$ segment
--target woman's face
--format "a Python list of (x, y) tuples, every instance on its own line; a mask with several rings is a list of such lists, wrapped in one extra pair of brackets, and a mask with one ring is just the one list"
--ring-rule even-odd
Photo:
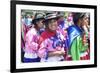
[(49, 20), (48, 24), (48, 28), (52, 31), (55, 31), (57, 29), (58, 23), (57, 25), (57, 20), (55, 19), (51, 19), (53, 20)]
[(42, 28), (44, 26), (43, 21), (44, 20), (40, 20), (37, 22), (37, 26), (40, 28)]
[(89, 23), (89, 18), (88, 17), (84, 17), (82, 20), (82, 26), (90, 24)]

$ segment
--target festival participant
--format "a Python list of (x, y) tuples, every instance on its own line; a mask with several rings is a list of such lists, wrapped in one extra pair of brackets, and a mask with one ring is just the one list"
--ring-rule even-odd
[(30, 30), (26, 33), (25, 40), (25, 51), (24, 49), (25, 52), (23, 61), (26, 63), (27, 62), (40, 62), (40, 59), (37, 54), (38, 48), (38, 43), (40, 35), (40, 29), (43, 28), (44, 24), (43, 26), (44, 15), (40, 13), (36, 13), (35, 17), (36, 18), (32, 20), (32, 25), (33, 25)]
[(68, 28), (68, 24), (66, 24), (65, 13), (63, 12), (58, 12), (58, 20), (57, 21), (58, 25), (58, 29), (57, 30), (61, 33), (62, 33), (64, 41), (65, 48), (64, 46), (64, 48), (66, 53), (64, 57), (66, 61), (67, 59), (67, 54), (68, 50), (67, 52), (68, 48), (68, 41), (67, 43), (68, 36), (67, 38), (68, 34), (67, 36), (67, 30), (66, 29)]
[(58, 21), (58, 27), (61, 29), (65, 30), (68, 26), (65, 22), (66, 22), (66, 20), (64, 16), (64, 12), (58, 12), (58, 18), (57, 23)]
[(27, 15), (26, 19), (25, 22), (26, 20), (26, 25), (29, 26), (31, 25), (32, 19), (30, 15)]
[(73, 24), (73, 13), (69, 12), (68, 14), (67, 21), (68, 26), (74, 25)]
[(81, 56), (81, 60), (86, 60), (90, 59), (90, 45), (89, 47), (90, 43), (90, 37), (89, 32), (90, 34), (89, 28), (90, 30), (89, 25), (89, 13), (85, 13), (83, 17), (83, 21), (82, 24), (83, 26), (82, 27), (84, 31), (83, 40), (83, 41), (87, 47), (86, 46), (87, 50), (88, 51), (83, 52)]
[[(84, 31), (83, 30), (82, 25), (83, 27), (83, 22), (85, 21), (84, 17), (84, 13), (75, 13), (73, 17), (74, 25), (70, 26), (67, 30), (68, 31), (69, 41), (68, 39), (69, 43), (69, 49), (70, 47), (69, 52), (70, 56), (71, 54), (72, 60), (80, 60), (81, 54), (86, 52), (87, 48), (87, 45), (84, 45), (87, 43), (83, 42)], [(85, 42), (87, 40), (85, 39), (84, 39)]]
[(58, 17), (57, 14), (53, 13), (49, 14), (48, 14), (45, 19), (45, 21), (44, 21), (46, 26), (46, 30), (41, 34), (41, 40), (42, 40), (40, 45), (38, 53), (39, 53), (39, 57), (41, 58), (41, 62), (48, 62), (63, 61), (64, 59), (64, 57), (63, 57), (65, 53), (64, 48), (64, 39), (62, 34), (57, 31), (57, 27), (58, 27), (57, 21)]

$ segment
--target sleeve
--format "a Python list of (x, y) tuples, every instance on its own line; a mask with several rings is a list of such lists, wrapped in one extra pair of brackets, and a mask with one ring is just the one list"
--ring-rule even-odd
[(87, 50), (88, 46), (87, 45), (83, 45), (82, 39), (79, 35), (73, 42), (71, 46), (71, 52), (72, 60), (80, 60), (80, 55), (82, 51), (83, 51), (83, 52)]
[[(38, 49), (38, 43), (37, 42), (35, 42), (34, 38), (35, 39), (34, 36), (36, 35), (31, 32), (30, 30), (26, 35), (26, 37), (25, 37), (26, 39), (25, 40), (27, 41), (25, 42), (26, 44), (25, 45), (27, 49), (36, 50)], [(36, 40), (37, 40), (37, 39)]]
[(80, 44), (79, 37), (78, 37), (76, 38), (75, 38), (71, 46), (71, 52), (72, 60), (79, 60), (80, 58), (80, 53), (79, 48)]
[(46, 58), (48, 53), (47, 54), (46, 44), (48, 44), (44, 41), (42, 41), (40, 45), (38, 50), (38, 54), (40, 58)]

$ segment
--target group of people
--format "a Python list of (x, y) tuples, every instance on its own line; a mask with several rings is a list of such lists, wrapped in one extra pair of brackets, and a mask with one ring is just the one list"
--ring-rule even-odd
[[(22, 27), (21, 40), (22, 38), (21, 45), (22, 45), (21, 47), (22, 53), (21, 51), (22, 57), (22, 62), (26, 63), (35, 62), (52, 62), (67, 61), (84, 60), (89, 60), (90, 56), (90, 49), (89, 45), (90, 41), (89, 34), (89, 24), (90, 26), (89, 19), (89, 14), (87, 13), (71, 13), (69, 18), (65, 18), (62, 12), (53, 12), (51, 13), (46, 13), (46, 15), (45, 15), (42, 13), (36, 13), (34, 17), (35, 18), (31, 20), (31, 25), (27, 27), (26, 25), (25, 27), (25, 23), (22, 22)], [(70, 26), (69, 24), (68, 20), (69, 22), (70, 20)]]

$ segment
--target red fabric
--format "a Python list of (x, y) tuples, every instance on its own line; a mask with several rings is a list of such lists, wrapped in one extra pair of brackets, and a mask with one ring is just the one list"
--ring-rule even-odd
[(41, 36), (43, 39), (44, 40), (53, 36), (57, 33), (56, 32), (52, 32), (48, 30), (44, 31), (41, 35)]
[(89, 60), (90, 59), (89, 55), (86, 55), (86, 56), (79, 58), (82, 60)]
[(67, 62), (68, 61), (72, 61), (72, 57), (66, 57)]
[[(45, 29), (47, 30), (43, 32), (40, 37), (38, 43), (40, 45), (43, 40), (44, 42), (44, 40), (53, 36), (57, 33), (56, 32), (52, 32), (47, 29)], [(41, 46), (39, 46), (39, 47), (40, 47)]]
[(82, 60), (89, 60), (90, 58), (90, 50), (88, 48), (87, 52), (88, 54), (87, 55), (80, 58)]

